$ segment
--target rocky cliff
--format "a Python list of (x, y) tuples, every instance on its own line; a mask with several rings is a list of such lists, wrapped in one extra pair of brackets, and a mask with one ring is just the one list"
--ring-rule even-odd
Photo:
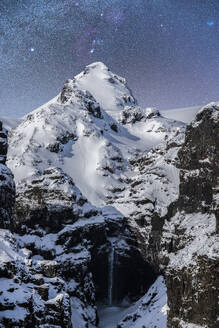
[(185, 141), (178, 153), (179, 159), (180, 175), (179, 196), (174, 208), (175, 214), (170, 220), (170, 224), (175, 229), (175, 239), (166, 276), (168, 299), (170, 310), (168, 320), (168, 327), (185, 327), (189, 322), (206, 327), (213, 328), (217, 328), (218, 306), (217, 301), (219, 284), (217, 279), (218, 269), (218, 257), (219, 253), (218, 248), (218, 209), (219, 205), (218, 200), (219, 154), (219, 145), (218, 141), (219, 129), (219, 107), (215, 104), (211, 104), (199, 111), (195, 119), (186, 129)]
[(6, 160), (7, 148), (8, 144), (7, 143), (7, 131), (3, 128), (2, 123), (0, 120), (0, 228), (5, 228), (9, 226), (10, 226), (12, 213), (12, 208), (14, 203), (15, 193), (15, 186), (12, 173), (5, 165)]
[(170, 139), (142, 155), (132, 162), (137, 174), (130, 182), (129, 186), (119, 199), (116, 206), (122, 211), (125, 206), (129, 225), (134, 232), (144, 258), (151, 264), (155, 271), (164, 273), (168, 299), (168, 316), (167, 327), (206, 327), (216, 327), (218, 311), (217, 305), (218, 287), (217, 275), (218, 271), (218, 172), (219, 147), (218, 143), (219, 113), (217, 104), (210, 104), (199, 111), (195, 119), (186, 129), (182, 128), (174, 135)]
[(21, 123), (10, 132), (7, 164), (13, 172), (16, 183), (16, 200), (14, 205), (14, 189), (13, 176), (4, 164), (7, 147), (5, 130), (2, 130), (2, 149), (1, 212), (0, 258), (1, 262), (0, 327), (71, 327), (76, 328), (97, 327), (100, 318), (100, 327), (104, 327), (97, 305), (101, 304), (108, 307), (126, 305), (115, 327), (133, 328), (148, 327), (166, 328), (203, 327), (215, 328), (217, 324), (217, 310), (216, 306), (217, 284), (216, 280), (218, 253), (216, 234), (216, 217), (218, 220), (218, 106), (214, 104), (204, 107), (190, 125), (164, 118), (156, 109), (139, 107), (124, 79), (114, 74), (103, 63), (95, 63), (85, 68), (83, 72), (71, 80), (67, 80), (60, 94), (50, 102), (24, 117)]

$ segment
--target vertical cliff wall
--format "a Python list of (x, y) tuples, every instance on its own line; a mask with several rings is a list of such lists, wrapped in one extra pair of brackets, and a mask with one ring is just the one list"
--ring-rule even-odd
[(7, 149), (7, 131), (3, 128), (2, 123), (0, 120), (0, 228), (5, 228), (10, 226), (12, 212), (12, 208), (14, 204), (15, 194), (15, 186), (12, 173), (11, 172), (5, 165), (6, 161)]
[(170, 262), (166, 272), (166, 278), (169, 308), (168, 323), (169, 328), (179, 328), (188, 327), (189, 323), (199, 325), (203, 327), (216, 328), (218, 324), (217, 319), (218, 312), (217, 307), (217, 300), (219, 283), (217, 277), (219, 269), (218, 264), (218, 214), (219, 204), (218, 200), (219, 168), (219, 108), (216, 104), (211, 104), (204, 108), (197, 114), (196, 118), (186, 129), (185, 141), (178, 154), (179, 157), (180, 175), (179, 198), (175, 207), (175, 214), (166, 225), (165, 229), (172, 228), (173, 236), (173, 251), (169, 255)]

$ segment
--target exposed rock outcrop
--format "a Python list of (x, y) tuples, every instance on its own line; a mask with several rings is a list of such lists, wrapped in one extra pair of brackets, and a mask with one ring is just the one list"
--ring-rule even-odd
[(217, 192), (218, 194), (219, 162), (219, 106), (213, 103), (199, 111), (195, 119), (187, 128), (185, 142), (179, 152), (180, 166), (180, 198), (178, 206), (180, 210), (183, 210), (187, 213), (193, 213), (197, 212), (208, 213), (218, 213)]
[(7, 131), (3, 128), (2, 123), (1, 121), (0, 123), (0, 228), (5, 228), (10, 226), (11, 220), (12, 209), (14, 204), (15, 192), (15, 186), (12, 173), (5, 165), (7, 152)]
[(122, 124), (132, 123), (133, 124), (137, 122), (144, 121), (148, 120), (147, 119), (159, 117), (161, 116), (158, 110), (157, 110), (153, 108), (149, 108), (143, 109), (139, 107), (133, 106), (126, 106), (122, 112), (121, 111), (121, 115), (120, 120)]
[(20, 233), (29, 232), (34, 229), (36, 230), (40, 228), (50, 233), (58, 232), (67, 224), (71, 224), (82, 218), (88, 218), (96, 215), (99, 213), (98, 209), (90, 205), (85, 197), (83, 197), (81, 193), (75, 185), (72, 179), (59, 168), (49, 167), (38, 177), (35, 177), (19, 185), (17, 189), (17, 194), (13, 218), (13, 230)]
[(0, 162), (1, 164), (5, 164), (6, 160), (7, 150), (7, 133), (5, 129), (3, 128), (2, 123), (0, 120)]

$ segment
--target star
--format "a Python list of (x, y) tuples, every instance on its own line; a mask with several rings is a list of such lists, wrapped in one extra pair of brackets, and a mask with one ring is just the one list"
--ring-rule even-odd
[[(148, 1), (90, 0), (38, 1), (34, 0), (16, 1), (0, 0), (0, 83), (1, 87), (0, 108), (0, 115), (5, 116), (5, 107), (10, 115), (22, 116), (34, 108), (52, 98), (64, 80), (79, 73), (80, 69), (94, 61), (99, 60), (107, 64), (114, 72), (126, 77), (141, 105), (155, 105), (160, 108), (191, 106), (191, 104), (199, 105), (218, 98), (218, 86), (217, 79), (219, 72), (218, 54), (219, 46), (217, 29), (218, 29), (219, 0), (201, 1), (200, 6), (194, 6), (195, 1), (182, 0), (178, 1), (170, 1), (152, 0)], [(21, 94), (27, 88), (29, 93), (25, 93), (25, 101), (18, 106), (16, 105), (17, 93)], [(7, 95), (7, 84), (14, 84), (13, 93), (9, 99)], [(204, 73), (206, 79), (194, 89), (194, 79), (201, 80)], [(11, 72), (17, 75), (23, 74), (18, 81)], [(182, 68), (186, 67), (186, 75)], [(144, 84), (148, 84), (145, 92)], [(47, 4), (52, 2), (52, 8)], [(7, 83), (3, 83), (6, 77)], [(36, 77), (33, 82), (32, 76)], [(48, 83), (50, 87), (48, 93)]]
[(101, 47), (103, 44), (104, 43), (102, 39), (94, 39), (92, 42), (92, 47), (89, 52), (92, 54), (93, 52), (94, 54), (94, 52), (97, 47)]
[(208, 21), (207, 24), (209, 27), (213, 27), (214, 25), (214, 21)]

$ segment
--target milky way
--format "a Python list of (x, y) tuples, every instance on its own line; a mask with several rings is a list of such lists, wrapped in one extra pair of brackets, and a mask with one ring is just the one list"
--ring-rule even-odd
[(93, 0), (9, 0), (0, 0), (0, 115), (21, 116), (47, 101), (58, 93), (67, 78), (71, 78), (82, 70), (84, 66), (95, 61), (102, 61), (117, 73), (127, 78), (128, 83), (139, 102), (145, 106), (154, 106), (160, 109), (204, 104), (210, 101), (219, 100), (219, 0), (201, 0)]

